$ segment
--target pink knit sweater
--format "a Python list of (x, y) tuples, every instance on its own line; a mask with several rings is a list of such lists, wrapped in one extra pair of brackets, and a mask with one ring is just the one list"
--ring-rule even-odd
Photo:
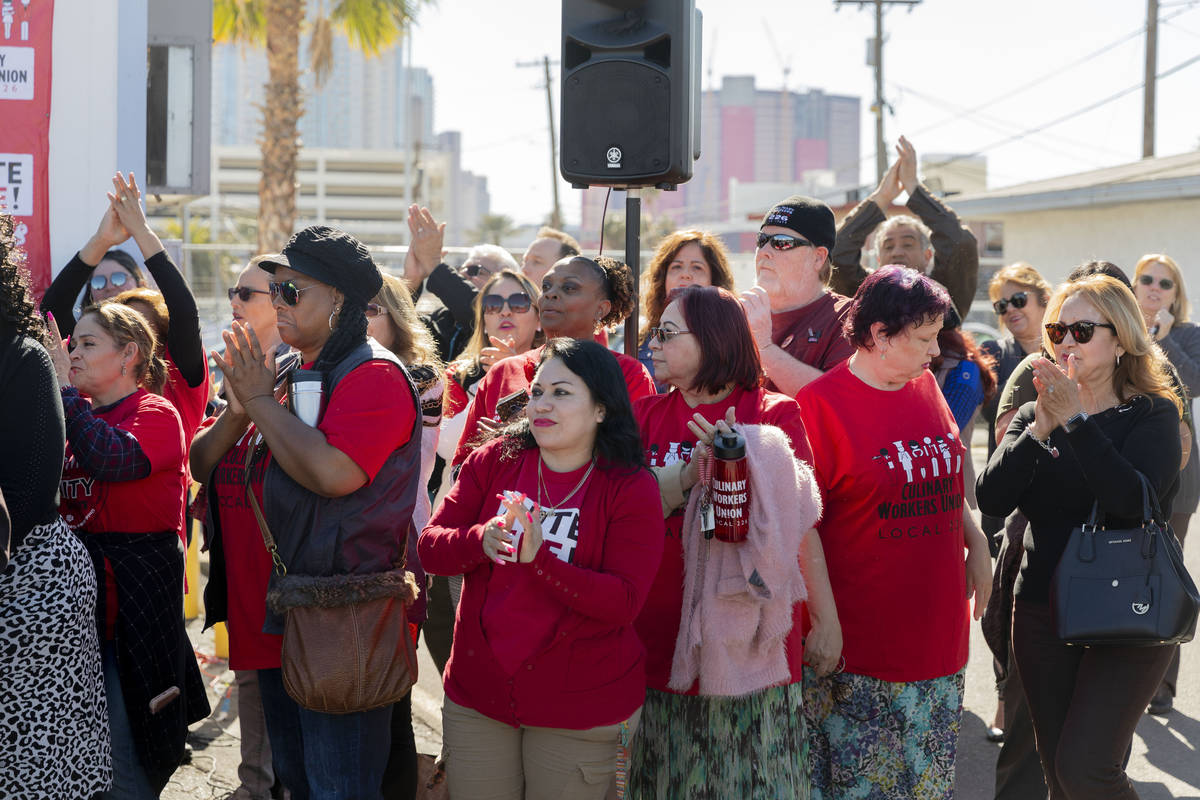
[(684, 692), (699, 678), (700, 695), (741, 696), (787, 681), (790, 675), (783, 641), (792, 627), (794, 605), (806, 600), (806, 588), (799, 564), (799, 547), (802, 536), (815, 525), (821, 514), (821, 499), (811, 468), (795, 458), (787, 436), (775, 426), (738, 426), (745, 438), (751, 490), (750, 527), (747, 541), (735, 544), (702, 537), (698, 520), (699, 491), (692, 491), (685, 513), (683, 532), (685, 571), (682, 617), (673, 659), (669, 687)]

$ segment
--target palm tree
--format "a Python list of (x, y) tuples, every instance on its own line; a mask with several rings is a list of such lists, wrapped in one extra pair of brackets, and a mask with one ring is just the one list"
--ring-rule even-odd
[[(258, 246), (260, 252), (279, 251), (290, 236), (295, 223), (296, 167), (298, 151), (298, 124), (304, 109), (300, 88), (299, 42), (305, 12), (306, 0), (214, 0), (213, 17), (215, 41), (266, 46), (269, 76), (265, 89), (264, 122), (259, 142), (262, 158), (259, 189)], [(346, 34), (351, 44), (371, 56), (400, 40), (409, 27), (419, 5), (434, 0), (317, 0), (319, 4), (310, 45), (311, 67), (320, 87), (332, 68), (332, 36), (335, 27)]]
[(485, 214), (480, 218), (476, 227), (468, 231), (467, 235), (472, 242), (479, 243), (501, 244), (502, 240), (516, 231), (512, 218), (506, 215), (498, 214)]

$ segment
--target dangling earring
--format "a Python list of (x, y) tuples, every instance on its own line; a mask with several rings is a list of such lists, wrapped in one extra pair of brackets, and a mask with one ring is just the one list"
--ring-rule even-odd
[(1116, 359), (1116, 366), (1119, 368), (1121, 361), (1122, 354), (1117, 354)]
[(328, 321), (328, 325), (331, 332), (335, 329), (334, 320), (335, 316), (340, 312), (340, 308), (335, 307), (331, 312)]
[(121, 369), (121, 373), (120, 371), (121, 376), (125, 376), (126, 374), (127, 367), (126, 362), (122, 362)]

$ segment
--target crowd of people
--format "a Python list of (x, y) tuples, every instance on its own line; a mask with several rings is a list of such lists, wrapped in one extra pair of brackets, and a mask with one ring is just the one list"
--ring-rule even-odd
[[(242, 732), (239, 798), (416, 798), (418, 787), (410, 689), (331, 712), (298, 677), (305, 655), (292, 647), (300, 607), (340, 608), (383, 598), (407, 648), (423, 639), (445, 682), (440, 773), (454, 798), (952, 798), (971, 622), (982, 619), (998, 678), (996, 798), (1137, 798), (1123, 767), (1139, 716), (1171, 712), (1179, 668), (1178, 646), (1073, 646), (1057, 637), (1050, 587), (1068, 536), (1095, 505), (1110, 525), (1140, 521), (1144, 479), (1181, 542), (1200, 496), (1190, 401), (1200, 386), (1200, 328), (1191, 322), (1181, 269), (1168, 254), (1146, 254), (1129, 275), (1110, 262), (1084, 262), (1057, 288), (1026, 262), (995, 271), (986, 287), (1003, 335), (980, 344), (962, 327), (979, 284), (978, 247), (969, 229), (919, 181), (913, 145), (901, 138), (894, 167), (839, 226), (825, 202), (793, 195), (767, 212), (756, 236), (755, 285), (737, 294), (726, 244), (707, 230), (678, 230), (660, 241), (638, 292), (630, 267), (607, 255), (587, 256), (569, 235), (544, 227), (519, 262), (501, 247), (475, 246), (459, 268), (444, 262), (444, 227), (424, 208), (409, 209), (410, 245), (401, 276), (382, 273), (361, 241), (334, 227), (312, 226), (245, 265), (229, 295), (231, 321), (220, 350), (203, 351), (194, 295), (146, 221), (134, 176), (117, 175), (98, 229), (36, 305), (9, 218), (0, 216), (0, 408), (0, 435), (10, 456), (0, 470), (0, 796), (157, 798), (184, 758), (187, 729), (210, 710), (181, 611), (189, 515), (201, 521), (209, 561), (204, 624), (227, 623)], [(632, 313), (641, 293), (637, 358), (607, 349), (607, 334)], [(977, 422), (986, 423), (988, 459), (976, 477), (970, 443)], [(370, 678), (325, 663), (353, 687)], [(130, 239), (141, 253), (145, 272), (121, 247)], [(424, 292), (436, 297), (435, 312), (417, 312)], [(903, 192), (911, 214), (889, 214)]]

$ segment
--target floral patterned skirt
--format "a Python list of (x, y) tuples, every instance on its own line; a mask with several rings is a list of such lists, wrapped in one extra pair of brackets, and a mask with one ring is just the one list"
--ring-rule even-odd
[(810, 796), (808, 776), (808, 746), (802, 707), (803, 693), (800, 683), (774, 687), (742, 697), (714, 697), (679, 695), (649, 689), (647, 693), (638, 732), (634, 738), (628, 798), (639, 800), (808, 800)]
[(813, 800), (946, 800), (953, 798), (955, 758), (963, 703), (964, 672), (940, 678), (906, 683), (890, 682), (867, 676), (845, 673), (820, 678), (807, 666), (804, 670), (804, 708), (810, 738)]

